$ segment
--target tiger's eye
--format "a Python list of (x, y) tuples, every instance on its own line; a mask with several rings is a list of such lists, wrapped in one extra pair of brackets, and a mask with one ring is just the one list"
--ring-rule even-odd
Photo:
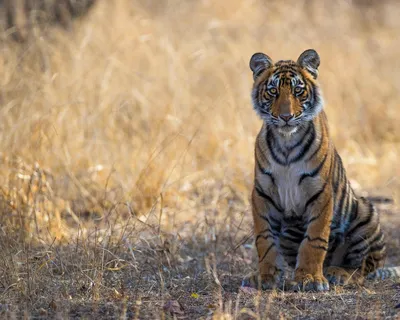
[(270, 94), (275, 95), (277, 94), (277, 89), (275, 88), (270, 88), (268, 91)]
[(303, 90), (304, 89), (300, 87), (296, 87), (294, 91), (295, 91), (296, 94), (300, 94)]

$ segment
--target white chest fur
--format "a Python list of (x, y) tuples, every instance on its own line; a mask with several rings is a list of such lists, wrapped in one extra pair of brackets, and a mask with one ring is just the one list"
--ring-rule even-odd
[[(309, 178), (305, 179), (299, 184), (300, 179), (302, 175), (312, 170), (309, 165), (303, 162), (297, 162), (299, 163), (294, 163), (288, 166), (283, 166), (278, 164), (274, 164), (269, 168), (274, 181), (274, 197), (284, 211), (286, 213), (290, 215), (294, 214), (300, 214), (303, 212), (305, 204), (311, 195), (313, 195), (318, 188), (319, 183), (317, 178)], [(271, 180), (267, 181), (266, 176), (263, 180), (267, 183), (271, 184)]]
[(291, 211), (298, 212), (304, 205), (304, 200), (306, 196), (304, 188), (299, 187), (299, 180), (302, 174), (307, 171), (304, 164), (300, 163), (286, 167), (277, 165), (272, 168), (272, 173), (274, 176), (280, 203), (285, 212), (289, 212)]

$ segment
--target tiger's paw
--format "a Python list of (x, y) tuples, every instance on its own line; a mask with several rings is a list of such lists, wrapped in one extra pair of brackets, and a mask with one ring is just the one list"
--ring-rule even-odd
[(363, 280), (363, 279), (357, 271), (358, 270), (346, 269), (340, 267), (332, 266), (331, 266), (326, 268), (325, 273), (326, 277), (331, 284), (338, 285), (357, 284), (362, 284)]
[(248, 287), (260, 290), (270, 290), (274, 289), (282, 287), (281, 286), (280, 276), (278, 272), (278, 274), (261, 274), (258, 272), (253, 272), (245, 277), (242, 282), (242, 287)]
[(298, 292), (299, 291), (313, 291), (318, 292), (329, 291), (329, 284), (326, 278), (322, 275), (301, 274), (297, 274), (293, 282), (291, 282), (291, 290)]

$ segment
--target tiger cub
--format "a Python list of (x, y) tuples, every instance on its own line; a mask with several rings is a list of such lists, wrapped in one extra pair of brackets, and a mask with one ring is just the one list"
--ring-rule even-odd
[(371, 274), (376, 270), (380, 270), (379, 277), (399, 275), (400, 268), (379, 269), (383, 264), (385, 256), (385, 245), (384, 236), (381, 230), (378, 213), (367, 199), (355, 195), (346, 176), (341, 159), (330, 138), (326, 115), (323, 109), (323, 100), (320, 86), (317, 80), (320, 58), (316, 51), (311, 49), (303, 52), (296, 62), (289, 60), (274, 62), (265, 54), (257, 53), (252, 56), (250, 64), (254, 79), (252, 94), (253, 105), (256, 112), (264, 122), (255, 142), (255, 178), (252, 196), (252, 208), (254, 224), (255, 244), (257, 250), (259, 272), (244, 280), (243, 286), (254, 286), (261, 283), (263, 289), (270, 289), (279, 285), (284, 269), (288, 266), (294, 268), (294, 278), (291, 286), (296, 290), (315, 291), (329, 291), (329, 284), (343, 284), (353, 282), (362, 282), (366, 275)]

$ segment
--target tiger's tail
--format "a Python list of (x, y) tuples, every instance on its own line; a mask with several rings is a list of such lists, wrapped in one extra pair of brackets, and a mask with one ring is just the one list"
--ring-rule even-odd
[(395, 279), (399, 279), (400, 281), (400, 266), (394, 266), (396, 267), (391, 267), (379, 268), (373, 272), (369, 273), (367, 277), (368, 280), (376, 280)]

